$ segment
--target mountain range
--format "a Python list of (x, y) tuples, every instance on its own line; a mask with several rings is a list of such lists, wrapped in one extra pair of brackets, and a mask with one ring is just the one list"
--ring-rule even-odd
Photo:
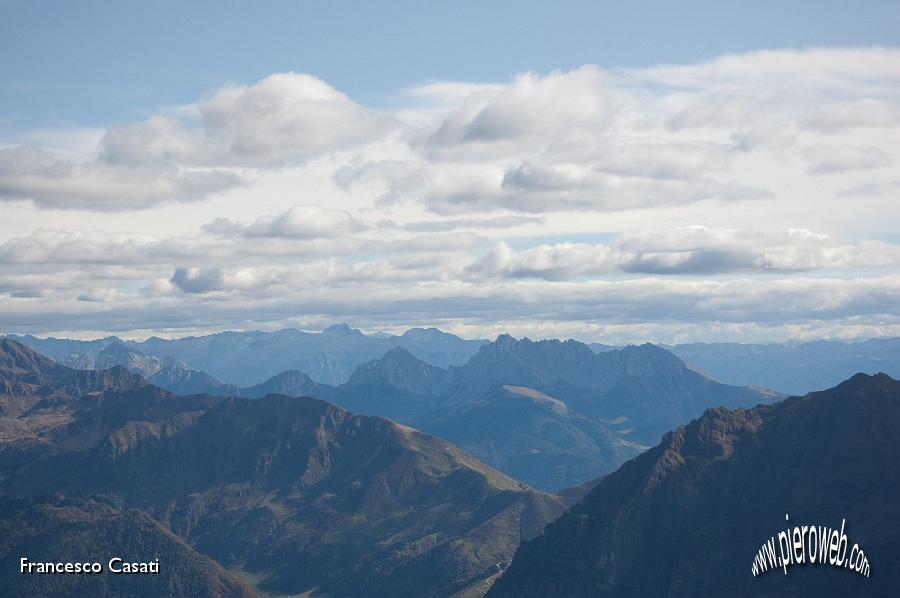
[[(233, 394), (238, 388), (257, 385), (287, 370), (303, 372), (315, 382), (335, 386), (345, 383), (360, 365), (381, 357), (393, 348), (402, 347), (426, 363), (443, 368), (465, 365), (487, 341), (463, 339), (433, 328), (413, 328), (400, 335), (365, 334), (344, 324), (337, 324), (318, 334), (289, 329), (275, 332), (229, 332), (176, 339), (152, 338), (139, 342), (110, 337), (90, 341), (10, 335), (14, 339), (63, 364), (79, 369), (101, 369), (110, 365), (125, 365), (120, 358), (111, 359), (110, 352), (119, 353), (123, 347), (144, 356), (145, 363), (133, 361), (134, 368), (149, 378), (159, 371), (160, 375), (154, 382), (175, 392), (207, 392), (220, 386), (218, 394)], [(830, 387), (858, 372), (873, 374), (879, 371), (900, 378), (900, 338), (882, 338), (856, 342), (829, 340), (784, 344), (690, 343), (661, 346), (684, 360), (691, 367), (724, 384), (770, 388), (784, 395), (798, 395)], [(624, 347), (591, 342), (588, 346), (596, 353), (603, 353)]]
[[(317, 399), (269, 395), (260, 399), (198, 395), (179, 397), (122, 368), (84, 372), (61, 366), (8, 338), (0, 341), (0, 408), (0, 490), (12, 514), (1, 521), (13, 540), (0, 544), (0, 559), (16, 561), (20, 547), (40, 547), (45, 555), (106, 534), (115, 534), (108, 549), (188, 556), (198, 570), (187, 574), (209, 580), (201, 594), (225, 583), (241, 589), (247, 583), (267, 593), (294, 594), (309, 592), (334, 596), (422, 596), (481, 595), (522, 540), (536, 535), (566, 508), (561, 498), (534, 490), (487, 466), (446, 442), (382, 418), (355, 415)], [(77, 521), (87, 522), (60, 544), (49, 544), (48, 525), (63, 529)], [(28, 503), (55, 494), (77, 501), (64, 509), (51, 502)], [(33, 583), (55, 583), (55, 576), (43, 576)], [(50, 593), (54, 587), (41, 585), (35, 593)], [(207, 557), (228, 569), (227, 577)], [(181, 540), (173, 543), (166, 530)]]
[(155, 373), (148, 370), (170, 362), (178, 363), (180, 368), (203, 371), (222, 383), (245, 386), (258, 384), (286, 370), (299, 370), (316, 382), (337, 385), (347, 381), (351, 373), (361, 364), (380, 357), (392, 348), (403, 347), (426, 362), (442, 367), (464, 364), (486, 341), (463, 339), (433, 328), (408, 330), (401, 335), (365, 334), (344, 324), (337, 324), (317, 333), (288, 329), (275, 332), (228, 332), (175, 339), (150, 338), (142, 342), (128, 341), (113, 337), (88, 341), (11, 335), (9, 336), (64, 365), (80, 369), (101, 369), (108, 364), (108, 357), (100, 354), (111, 345), (137, 350), (141, 354), (158, 360), (157, 366), (151, 365), (144, 373), (150, 377)]
[[(884, 374), (858, 374), (835, 388), (748, 409), (711, 408), (702, 417), (666, 435), (659, 444), (601, 480), (583, 500), (547, 528), (542, 536), (523, 544), (510, 566), (490, 592), (490, 597), (717, 596), (893, 596), (900, 587), (900, 439), (900, 383)], [(843, 521), (849, 545), (859, 544), (870, 563), (870, 577), (828, 565), (796, 563), (783, 573), (781, 565), (754, 577), (751, 567), (762, 544), (783, 530), (806, 525), (841, 529)]]
[(449, 440), (494, 467), (537, 488), (554, 491), (604, 475), (659, 440), (665, 432), (701, 414), (705, 408), (716, 405), (749, 406), (778, 399), (778, 395), (761, 389), (734, 387), (715, 382), (694, 371), (668, 351), (652, 345), (631, 346), (599, 354), (577, 341), (515, 339), (503, 334), (496, 341), (483, 345), (467, 364), (443, 369), (425, 364), (401, 348), (393, 350), (382, 358), (359, 367), (348, 382), (322, 397), (355, 412), (382, 415)]
[[(0, 339), (0, 585), (19, 595), (131, 595), (484, 596), (888, 596), (900, 589), (900, 436), (900, 384), (886, 375), (857, 375), (829, 390), (786, 399), (754, 389), (723, 385), (697, 373), (669, 351), (652, 345), (596, 350), (575, 341), (532, 341), (504, 336), (482, 346), (466, 365), (441, 368), (426, 363), (400, 347), (360, 366), (342, 386), (321, 385), (291, 370), (255, 389), (260, 398), (198, 394), (179, 396), (156, 386), (137, 370), (153, 362), (116, 346), (107, 355), (128, 365), (87, 371), (62, 366), (11, 339)], [(840, 528), (843, 522), (851, 542), (863, 548), (872, 568), (870, 578), (831, 566), (794, 566), (753, 575), (750, 569), (765, 542), (793, 524)], [(648, 439), (668, 420), (690, 418), (613, 472), (552, 494), (536, 490), (485, 463), (478, 453), (530, 475), (543, 470), (554, 485), (579, 468), (576, 457), (614, 458), (590, 448), (615, 447), (629, 437)], [(122, 577), (22, 576), (16, 572), (19, 557), (107, 559), (113, 553), (137, 560), (161, 558), (163, 574), (146, 583)], [(461, 447), (390, 419), (354, 413), (322, 400), (265, 393), (267, 388), (311, 386), (357, 410), (393, 411), (396, 418), (460, 439)]]
[(622, 463), (655, 443), (665, 432), (701, 414), (705, 408), (716, 405), (745, 406), (776, 400), (779, 395), (757, 388), (740, 388), (721, 384), (699, 374), (667, 350), (650, 344), (609, 349), (599, 354), (579, 341), (534, 341), (502, 335), (494, 342), (483, 344), (465, 365), (443, 368), (426, 363), (402, 347), (392, 348), (380, 358), (361, 364), (344, 384), (333, 386), (315, 382), (306, 374), (290, 369), (250, 388), (223, 383), (206, 373), (190, 369), (184, 362), (152, 357), (125, 343), (112, 341), (97, 353), (82, 354), (77, 362), (97, 366), (120, 365), (177, 394), (205, 394), (259, 398), (271, 392), (293, 396), (313, 396), (339, 405), (355, 413), (386, 417), (449, 440), (490, 465), (537, 488), (553, 492), (612, 472)]

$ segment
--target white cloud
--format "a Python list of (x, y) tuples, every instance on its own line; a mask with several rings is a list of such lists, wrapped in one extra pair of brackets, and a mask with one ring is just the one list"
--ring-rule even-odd
[(311, 205), (298, 205), (281, 214), (261, 216), (250, 224), (241, 224), (226, 218), (219, 218), (205, 225), (204, 230), (210, 233), (223, 236), (241, 235), (248, 237), (276, 237), (300, 239), (333, 238), (366, 230), (367, 226), (346, 211), (325, 209)]
[(106, 133), (101, 144), (103, 155), (109, 162), (142, 163), (160, 160), (171, 160), (194, 165), (230, 165), (248, 167), (268, 167), (298, 164), (332, 151), (364, 144), (382, 137), (396, 126), (389, 118), (356, 103), (320, 79), (310, 75), (290, 72), (271, 75), (252, 85), (233, 85), (224, 87), (197, 104), (202, 128), (165, 117), (154, 117), (144, 122), (113, 127)]
[(843, 189), (837, 192), (837, 196), (842, 197), (879, 197), (893, 194), (900, 195), (900, 180), (893, 180), (885, 182), (873, 182), (857, 185)]
[(509, 85), (502, 88), (477, 88), (464, 99), (459, 107), (451, 112), (436, 130), (426, 139), (426, 149), (438, 152), (451, 148), (451, 154), (463, 151), (481, 151), (471, 145), (494, 146), (493, 151), (501, 152), (513, 150), (522, 145), (544, 145), (550, 141), (583, 137), (603, 131), (609, 123), (613, 110), (605, 92), (610, 80), (606, 73), (597, 67), (588, 66), (568, 72), (555, 72), (543, 77), (530, 73), (520, 75)]
[(839, 133), (861, 127), (873, 127), (880, 128), (900, 126), (900, 106), (895, 97), (893, 101), (870, 98), (862, 98), (848, 101), (839, 101), (827, 104), (814, 111), (808, 116), (799, 120), (803, 126), (828, 133)]
[(809, 173), (814, 175), (838, 173), (860, 170), (871, 170), (891, 165), (892, 161), (885, 152), (876, 147), (864, 147), (844, 146), (836, 147), (818, 146), (809, 149), (805, 153), (809, 162)]
[(624, 235), (610, 244), (559, 243), (515, 251), (506, 243), (498, 243), (483, 256), (472, 261), (466, 268), (466, 273), (475, 277), (520, 279), (573, 280), (618, 272), (661, 275), (712, 275), (724, 273), (779, 272), (900, 267), (900, 246), (878, 241), (863, 241), (855, 243), (839, 243), (827, 235), (799, 229), (770, 233), (749, 230), (709, 228), (702, 225), (661, 231), (646, 231)]
[(82, 162), (73, 161), (34, 147), (22, 146), (0, 150), (0, 200), (15, 201), (31, 201), (41, 207), (103, 211), (144, 208), (165, 201), (197, 201), (214, 193), (240, 185), (240, 179), (231, 172), (187, 169), (170, 164), (147, 164), (119, 166), (98, 160)]
[(856, 94), (890, 91), (896, 91), (900, 84), (900, 72), (896, 69), (900, 58), (900, 49), (879, 47), (857, 48), (817, 48), (802, 50), (769, 50), (721, 56), (710, 61), (686, 65), (663, 65), (655, 67), (625, 70), (624, 74), (635, 81), (650, 82), (675, 88), (713, 88), (721, 92), (765, 92), (771, 90), (795, 90), (800, 87), (822, 90), (845, 89), (848, 84), (854, 85)]
[(197, 163), (203, 161), (202, 135), (200, 131), (191, 131), (182, 127), (181, 123), (170, 117), (156, 116), (142, 122), (125, 124), (113, 127), (107, 130), (100, 142), (102, 157), (109, 163), (136, 164), (159, 162)]
[(234, 163), (256, 165), (288, 164), (313, 158), (324, 152), (368, 142), (386, 133), (390, 127), (387, 119), (356, 103), (320, 79), (304, 74), (284, 73), (270, 76), (251, 86), (227, 86), (199, 104), (207, 134), (215, 142), (224, 141), (226, 160)]
[[(456, 331), (618, 335), (625, 340), (837, 334), (900, 334), (897, 300), (898, 245), (875, 239), (892, 239), (898, 212), (900, 50), (885, 48), (758, 51), (697, 64), (606, 70), (593, 66), (561, 72), (526, 73), (503, 83), (430, 82), (396, 94), (391, 110), (365, 107), (314, 76), (282, 72), (249, 85), (229, 85), (181, 110), (160, 109), (145, 120), (73, 137), (63, 132), (32, 136), (46, 147), (0, 146), (0, 197), (6, 200), (0, 233), (0, 329), (58, 330), (64, 325), (93, 330), (193, 330), (292, 325), (341, 319), (377, 329), (403, 323), (441, 325)], [(62, 207), (94, 210), (93, 214), (47, 210)], [(80, 146), (101, 137), (93, 153)], [(144, 208), (139, 217), (121, 211)]]

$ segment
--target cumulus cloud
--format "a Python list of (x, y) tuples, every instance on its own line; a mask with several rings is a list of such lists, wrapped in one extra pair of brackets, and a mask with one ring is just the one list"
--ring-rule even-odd
[(76, 162), (34, 147), (24, 146), (0, 150), (0, 199), (7, 200), (33, 201), (37, 206), (61, 209), (81, 209), (97, 211), (111, 211), (143, 208), (165, 201), (195, 201), (240, 184), (240, 177), (225, 171), (182, 168), (172, 164), (140, 164), (121, 166), (99, 160)]
[(46, 152), (30, 166), (7, 156), (1, 192), (5, 198), (30, 198), (42, 205), (79, 205), (93, 209), (131, 209), (167, 199), (199, 199), (235, 185), (237, 175), (222, 169), (247, 169), (258, 177), (268, 169), (299, 166), (347, 149), (334, 167), (333, 181), (341, 188), (388, 206), (410, 201), (439, 214), (505, 211), (533, 213), (580, 210), (602, 212), (713, 201), (726, 202), (774, 196), (768, 177), (748, 176), (739, 166), (749, 157), (802, 158), (810, 175), (845, 173), (885, 167), (895, 163), (889, 151), (870, 138), (840, 139), (859, 131), (881, 131), (900, 127), (900, 50), (883, 48), (766, 51), (726, 56), (696, 64), (607, 70), (591, 65), (567, 71), (521, 74), (503, 85), (437, 81), (415, 87), (400, 95), (412, 103), (393, 110), (375, 110), (356, 102), (316, 76), (291, 72), (274, 74), (250, 85), (228, 85), (193, 104), (191, 111), (152, 116), (143, 122), (118, 124), (104, 133), (96, 159), (77, 163)]
[(0, 149), (0, 200), (29, 200), (41, 207), (111, 211), (145, 208), (166, 201), (196, 201), (241, 184), (241, 177), (224, 167), (272, 167), (298, 165), (332, 151), (363, 145), (383, 136), (398, 126), (392, 120), (356, 103), (320, 79), (304, 74), (280, 73), (248, 86), (228, 85), (197, 104), (200, 124), (170, 116), (153, 116), (145, 121), (112, 126), (101, 137), (97, 157), (77, 160), (35, 147), (23, 146)]
[(217, 268), (208, 269), (192, 268), (177, 268), (169, 281), (178, 288), (187, 293), (200, 294), (227, 289), (231, 286), (240, 281), (240, 279), (226, 280), (225, 272)]
[(271, 75), (252, 86), (233, 86), (222, 89), (201, 103), (200, 109), (208, 135), (216, 139), (223, 138), (226, 160), (243, 164), (283, 164), (306, 160), (330, 150), (338, 149), (370, 141), (385, 133), (390, 128), (387, 120), (375, 112), (356, 103), (320, 79), (309, 75), (293, 73)]
[(513, 149), (518, 144), (545, 144), (551, 139), (559, 140), (562, 135), (569, 138), (587, 136), (602, 131), (609, 123), (613, 111), (605, 91), (611, 80), (602, 69), (591, 65), (573, 71), (552, 73), (543, 77), (530, 73), (518, 76), (511, 84), (500, 89), (477, 89), (466, 97), (459, 108), (451, 112), (436, 130), (425, 141), (426, 148), (435, 152), (447, 147), (459, 152), (460, 147), (481, 144), (493, 145), (497, 151)]
[(107, 130), (100, 142), (101, 155), (107, 162), (117, 164), (141, 164), (151, 162), (161, 162), (197, 163), (203, 161), (203, 139), (200, 131), (190, 131), (184, 128), (179, 121), (169, 117), (155, 116), (143, 122), (119, 125)]
[[(17, 146), (0, 148), (0, 198), (32, 201), (38, 206), (114, 211), (203, 198), (250, 180), (228, 200), (245, 201), (231, 216), (222, 200), (211, 210), (176, 207), (183, 233), (173, 237), (160, 222), (175, 212), (171, 205), (123, 227), (123, 216), (101, 214), (74, 220), (70, 231), (31, 230), (67, 224), (20, 204), (7, 205), (26, 225), (21, 232), (10, 223), (0, 244), (0, 328), (36, 331), (71, 327), (109, 330), (274, 327), (329, 319), (378, 328), (397, 323), (440, 325), (459, 331), (543, 331), (549, 336), (581, 330), (624, 335), (626, 340), (749, 335), (900, 333), (898, 245), (884, 241), (896, 215), (900, 90), (900, 50), (885, 48), (754, 51), (695, 64), (607, 70), (592, 66), (550, 73), (526, 73), (503, 83), (430, 82), (400, 93), (396, 110), (370, 109), (309, 74), (281, 73), (248, 85), (228, 85), (180, 111), (167, 111), (104, 131), (95, 155)], [(865, 211), (846, 198), (867, 198)]]
[(112, 127), (102, 140), (102, 155), (111, 162), (138, 163), (160, 160), (175, 160), (183, 163), (205, 165), (231, 165), (247, 167), (267, 167), (299, 164), (328, 152), (364, 144), (384, 135), (396, 126), (388, 118), (355, 102), (320, 79), (311, 75), (290, 72), (271, 75), (252, 85), (233, 85), (225, 87), (199, 102), (198, 107), (202, 127), (198, 128), (168, 118), (154, 117), (145, 122)]

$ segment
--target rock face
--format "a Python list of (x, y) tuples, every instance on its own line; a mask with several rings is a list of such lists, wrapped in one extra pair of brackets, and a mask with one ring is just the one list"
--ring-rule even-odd
[[(521, 546), (509, 568), (488, 594), (493, 597), (592, 596), (900, 596), (900, 398), (900, 383), (883, 374), (872, 376), (859, 374), (830, 390), (746, 410), (710, 409), (699, 419), (666, 435), (661, 444), (631, 461), (599, 482), (580, 503), (546, 529), (543, 535)], [(785, 576), (780, 568), (754, 578), (750, 569), (757, 552), (768, 539), (795, 525), (839, 527), (844, 519), (849, 542), (863, 548), (871, 564), (870, 578), (828, 565), (794, 565)]]
[[(134, 510), (124, 510), (92, 500), (51, 497), (18, 499), (0, 496), (0, 584), (6, 596), (93, 596), (104, 597), (127, 596), (180, 596), (252, 598), (262, 595), (239, 580), (211, 559), (200, 554), (144, 513)], [(60, 562), (99, 563), (104, 570), (99, 574), (20, 574), (20, 560), (23, 556), (33, 563)], [(108, 567), (110, 558), (119, 557), (125, 562), (150, 562), (159, 558), (159, 575), (110, 574)]]
[(356, 412), (385, 416), (449, 440), (489, 464), (537, 488), (554, 491), (598, 477), (614, 470), (622, 463), (658, 441), (665, 432), (701, 414), (705, 408), (718, 405), (745, 406), (776, 400), (778, 395), (754, 389), (724, 385), (695, 372), (668, 351), (652, 345), (632, 346), (597, 354), (580, 342), (517, 340), (505, 334), (485, 346), (464, 366), (443, 369), (425, 364), (403, 349), (396, 349), (379, 360), (362, 365), (347, 383), (322, 396)]
[[(56, 494), (142, 511), (200, 552), (270, 593), (295, 594), (314, 590), (332, 596), (440, 596), (484, 590), (497, 571), (497, 563), (508, 563), (521, 540), (534, 536), (566, 508), (557, 497), (532, 490), (476, 460), (449, 443), (381, 418), (357, 416), (320, 400), (270, 395), (256, 400), (198, 395), (179, 397), (142, 381), (130, 387), (100, 386), (87, 394), (72, 393), (48, 404), (29, 394), (34, 389), (52, 389), (48, 381), (66, 379), (72, 372), (8, 340), (0, 357), (0, 380), (15, 391), (2, 398), (5, 403), (31, 405), (0, 418), (0, 426), (26, 432), (0, 438), (0, 495), (23, 498)], [(15, 386), (19, 379), (45, 380), (45, 384), (27, 387)]]

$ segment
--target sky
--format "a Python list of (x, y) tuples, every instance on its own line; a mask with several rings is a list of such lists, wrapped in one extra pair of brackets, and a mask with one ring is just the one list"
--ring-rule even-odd
[(86, 338), (109, 334), (135, 338), (292, 327), (316, 331), (338, 321), (369, 331), (399, 332), (413, 326), (435, 326), (470, 338), (501, 334), (607, 342), (772, 341), (900, 336), (900, 4), (893, 2), (432, 2), (56, 2), (0, 0), (0, 301), (0, 331)]

